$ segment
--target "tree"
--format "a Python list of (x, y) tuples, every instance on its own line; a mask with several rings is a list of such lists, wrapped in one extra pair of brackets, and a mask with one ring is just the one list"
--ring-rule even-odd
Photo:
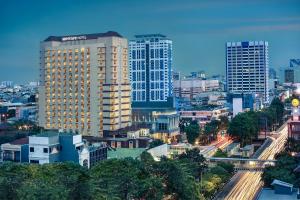
[(270, 109), (274, 109), (275, 110), (275, 114), (276, 120), (275, 118), (276, 123), (282, 123), (284, 114), (285, 111), (283, 102), (281, 102), (279, 98), (274, 98), (271, 103), (270, 105)]
[(217, 150), (213, 157), (218, 157), (227, 158), (228, 157), (227, 153), (222, 151), (221, 149), (217, 149)]
[(162, 159), (159, 163), (155, 163), (157, 164), (156, 168), (157, 174), (161, 177), (163, 177), (165, 188), (165, 195), (168, 195), (172, 197), (169, 199), (176, 199), (195, 200), (200, 198), (200, 195), (199, 186), (192, 175), (192, 173), (189, 167), (187, 166), (185, 162), (181, 162), (180, 160), (172, 160), (165, 158), (166, 159)]
[(188, 150), (184, 153), (180, 154), (177, 159), (178, 159), (183, 162), (186, 162), (188, 165), (191, 171), (195, 172), (194, 173), (195, 178), (198, 179), (201, 177), (201, 173), (202, 173), (206, 170), (208, 166), (206, 160), (202, 154), (200, 154), (200, 150), (198, 148), (194, 148), (190, 150)]
[(87, 184), (89, 177), (86, 171), (86, 169), (75, 163), (62, 163), (38, 165), (32, 164), (6, 163), (0, 166), (0, 199), (89, 199), (89, 188)]
[(190, 144), (194, 144), (196, 140), (199, 136), (200, 132), (200, 125), (199, 127), (198, 123), (191, 123), (191, 124), (186, 127), (185, 126), (185, 130), (187, 137), (187, 139)]
[(212, 138), (215, 139), (217, 135), (219, 129), (220, 121), (216, 120), (212, 120), (212, 121), (205, 124), (204, 130), (204, 134), (208, 135), (210, 137), (212, 134)]
[(297, 167), (298, 163), (298, 160), (286, 152), (284, 152), (277, 155), (276, 156), (277, 161), (275, 165), (276, 166), (270, 166), (266, 167), (263, 173), (262, 177), (266, 186), (270, 187), (271, 184), (274, 179), (276, 179), (293, 184), (296, 186), (299, 186), (299, 182), (294, 172), (292, 171)]
[(220, 129), (227, 129), (229, 124), (229, 121), (227, 116), (220, 116)]
[(192, 121), (192, 120), (188, 118), (181, 118), (179, 122), (179, 124), (180, 132), (184, 132), (186, 126), (187, 127)]
[(220, 162), (216, 165), (219, 166), (225, 169), (228, 173), (232, 174), (234, 171), (234, 165), (230, 163), (224, 162)]
[(240, 113), (233, 118), (229, 125), (229, 127), (228, 131), (231, 136), (236, 138), (240, 140), (242, 146), (246, 145), (247, 144), (251, 144), (253, 138), (257, 138), (259, 129), (259, 126), (258, 113), (251, 111), (243, 113)]
[(95, 166), (90, 170), (90, 183), (92, 186), (92, 198), (113, 199), (162, 199), (163, 191), (162, 178), (157, 176), (153, 176), (148, 173), (143, 169), (143, 165), (140, 161), (129, 158), (123, 159), (112, 159), (101, 162)]

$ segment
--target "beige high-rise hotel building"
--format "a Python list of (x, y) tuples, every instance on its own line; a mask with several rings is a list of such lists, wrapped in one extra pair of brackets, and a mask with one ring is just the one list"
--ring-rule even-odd
[(51, 36), (41, 42), (40, 53), (40, 72), (39, 103), (39, 125), (47, 129), (61, 129), (67, 131), (77, 131), (82, 134), (101, 137), (107, 132), (116, 131), (131, 125), (131, 109), (130, 86), (128, 66), (128, 41), (116, 32), (105, 32), (107, 33), (88, 34), (65, 36)]

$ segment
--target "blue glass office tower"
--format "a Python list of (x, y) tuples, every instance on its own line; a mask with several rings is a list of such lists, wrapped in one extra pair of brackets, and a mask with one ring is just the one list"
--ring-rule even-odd
[(166, 103), (172, 95), (173, 88), (172, 79), (172, 41), (165, 36), (160, 34), (149, 34), (145, 35), (136, 35), (134, 40), (129, 42), (129, 57), (130, 77), (132, 89), (132, 100), (133, 106), (138, 105), (139, 107), (155, 105), (159, 103)]
[(251, 93), (262, 98), (265, 102), (269, 101), (268, 85), (269, 73), (268, 46), (268, 42), (264, 41), (248, 41), (246, 42), (227, 42), (226, 47), (226, 67), (227, 89), (228, 92), (238, 94), (247, 93)]

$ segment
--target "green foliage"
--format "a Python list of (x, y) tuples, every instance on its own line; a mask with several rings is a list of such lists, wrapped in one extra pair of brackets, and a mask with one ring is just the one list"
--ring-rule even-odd
[(228, 173), (232, 174), (234, 171), (234, 165), (230, 163), (224, 162), (220, 162), (216, 165), (219, 166), (225, 169)]
[(169, 195), (173, 197), (170, 199), (179, 199), (194, 200), (199, 199), (200, 193), (197, 182), (196, 182), (194, 177), (193, 177), (189, 167), (188, 167), (183, 163), (178, 160), (173, 160), (165, 159), (160, 162), (156, 164), (158, 164), (156, 168), (157, 172), (164, 180), (164, 184), (166, 185), (165, 190), (166, 195)]
[(159, 177), (152, 176), (144, 170), (142, 166), (140, 161), (131, 158), (121, 159), (122, 160), (112, 159), (108, 160), (97, 165), (90, 170), (91, 178), (90, 182), (93, 186), (91, 194), (93, 199), (101, 196), (105, 199), (161, 199), (163, 194), (162, 187), (163, 189), (162, 179)]
[[(63, 200), (67, 199), (76, 200), (106, 199), (117, 200), (141, 199), (158, 200), (168, 197), (170, 199), (198, 200), (199, 199), (208, 198), (229, 178), (230, 174), (226, 167), (218, 166), (208, 170), (205, 158), (200, 153), (198, 149), (192, 149), (172, 160), (167, 158), (163, 158), (158, 162), (154, 161), (151, 155), (146, 152), (142, 153), (140, 160), (131, 158), (119, 159), (112, 159), (99, 162), (89, 170), (74, 163), (57, 163), (40, 165), (34, 164), (3, 163), (0, 167), (0, 199), (7, 199), (11, 200), (18, 199), (33, 199), (41, 200), (45, 199), (56, 200), (56, 199)], [(201, 194), (200, 182), (201, 174), (203, 185)]]
[(208, 166), (205, 159), (201, 153), (200, 155), (200, 150), (196, 148), (189, 150), (184, 153), (179, 155), (178, 158), (181, 162), (187, 163), (187, 165), (193, 173), (195, 178), (198, 179), (200, 179), (201, 173), (205, 171), (206, 170)]
[(212, 134), (213, 138), (216, 138), (219, 128), (220, 124), (220, 121), (216, 120), (212, 120), (211, 122), (205, 124), (204, 129), (204, 134), (208, 135)]
[(192, 119), (188, 118), (181, 118), (179, 122), (179, 124), (180, 132), (184, 132), (186, 126), (187, 127), (192, 121)]
[(85, 168), (82, 167), (73, 163), (66, 163), (38, 165), (28, 164), (5, 163), (0, 166), (0, 199), (84, 199), (88, 199), (89, 189), (87, 185), (87, 181), (89, 177)]
[(270, 109), (274, 109), (275, 110), (276, 122), (277, 123), (282, 123), (283, 118), (285, 110), (284, 109), (284, 105), (280, 100), (279, 98), (274, 98), (271, 103), (270, 105)]
[(218, 157), (227, 158), (228, 157), (227, 153), (222, 151), (221, 149), (217, 149), (217, 150), (213, 157)]
[(271, 130), (273, 126), (282, 123), (284, 114), (284, 104), (278, 99), (280, 98), (274, 98), (269, 107), (264, 109), (264, 110), (257, 112), (252, 111), (240, 113), (234, 117), (230, 123), (229, 124), (228, 133), (233, 137), (241, 141), (241, 146), (243, 146), (247, 144), (251, 144), (252, 140), (252, 139), (257, 138), (258, 134), (259, 131), (261, 127), (265, 127), (265, 122), (262, 121), (267, 120), (267, 128)]
[(196, 140), (199, 136), (200, 132), (200, 127), (197, 122), (194, 122), (190, 123), (187, 127), (186, 126), (184, 130), (186, 133), (188, 142), (191, 144), (194, 144)]
[(269, 187), (274, 179), (276, 179), (289, 183), (294, 184), (296, 187), (299, 186), (300, 180), (300, 176), (293, 172), (293, 171), (297, 166), (299, 162), (298, 160), (286, 152), (284, 152), (276, 156), (277, 161), (275, 166), (270, 166), (266, 167), (262, 176), (262, 180), (263, 179), (266, 186)]
[(287, 141), (286, 145), (285, 145), (287, 153), (288, 152), (300, 152), (300, 141), (298, 140), (293, 139), (295, 138), (288, 138)]
[(252, 139), (257, 137), (259, 129), (259, 125), (258, 120), (257, 113), (253, 112), (254, 111), (250, 111), (248, 112), (240, 113), (233, 118), (229, 125), (229, 127), (228, 131), (231, 136), (240, 139), (242, 146), (246, 145), (251, 143)]
[(227, 129), (229, 124), (229, 121), (227, 116), (220, 116), (220, 129)]

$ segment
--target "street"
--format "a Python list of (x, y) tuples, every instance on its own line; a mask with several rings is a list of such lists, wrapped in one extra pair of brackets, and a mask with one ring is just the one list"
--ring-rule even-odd
[[(254, 199), (257, 194), (263, 185), (261, 178), (262, 172), (237, 172), (233, 177), (229, 182), (229, 183), (225, 185), (222, 191), (217, 195), (215, 199), (236, 200), (249, 200)], [(260, 155), (257, 159), (268, 160), (272, 160), (277, 153), (283, 150), (285, 142), (287, 138), (288, 134), (287, 126), (285, 123), (278, 132), (278, 138), (272, 142)]]

